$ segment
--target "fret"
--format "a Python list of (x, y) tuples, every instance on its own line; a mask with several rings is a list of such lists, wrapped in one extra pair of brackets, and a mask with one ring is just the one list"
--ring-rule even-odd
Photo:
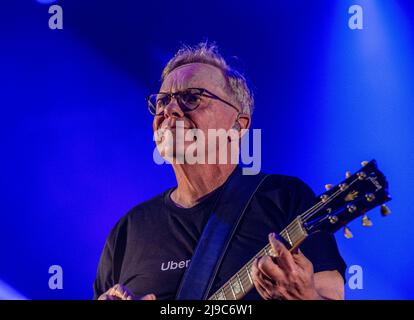
[(233, 277), (231, 281), (231, 285), (234, 291), (237, 296), (241, 295), (243, 292), (237, 277)]
[(238, 282), (240, 283), (241, 289), (243, 292), (244, 295), (245, 291), (245, 290), (239, 276), (239, 273), (236, 274)]
[(285, 229), (281, 231), (279, 235), (283, 237), (282, 238), (286, 241), (288, 241), (287, 232), (287, 230)]
[(233, 277), (230, 284), (233, 289), (235, 296), (236, 301), (239, 297), (240, 296), (242, 296), (242, 291), (240, 285), (235, 277)]
[(255, 256), (257, 257), (261, 257), (265, 255), (266, 255), (266, 247), (265, 247), (260, 251), (259, 251), (258, 255)]
[(308, 235), (308, 234), (305, 228), (304, 228), (302, 219), (299, 217), (294, 220), (296, 220), (300, 230), (301, 234), (303, 234), (306, 238)]
[(302, 224), (302, 220), (299, 217), (292, 221), (292, 222), (288, 227), (288, 229), (290, 229), (289, 233), (293, 241), (291, 242), (291, 246), (294, 247), (298, 246), (307, 236), (307, 233)]
[(297, 232), (296, 230), (294, 234), (293, 235), (293, 243), (296, 244), (300, 243), (302, 241), (303, 237), (303, 236), (299, 230)]
[(245, 295), (251, 288), (251, 285), (249, 281), (247, 276), (246, 276), (243, 271), (243, 273), (239, 276), (240, 278), (243, 286), (244, 292)]
[(232, 293), (234, 297), (234, 300), (237, 300), (237, 296), (233, 288), (232, 279), (231, 277), (229, 285), (231, 289)]
[(286, 235), (286, 239), (290, 246), (293, 247), (293, 243), (291, 239), (289, 231), (286, 229), (285, 228), (286, 232), (285, 230)]
[(250, 272), (251, 265), (248, 264), (250, 263), (248, 263), (245, 268), (246, 272), (247, 272), (248, 278), (251, 284), (253, 284), (253, 281), (251, 277)]
[(225, 296), (225, 300), (231, 300), (231, 288), (228, 284), (228, 282), (223, 288), (223, 289)]
[[(231, 278), (219, 289), (213, 294), (210, 300), (231, 300), (233, 296), (236, 301), (246, 295), (254, 286), (251, 274), (251, 268), (255, 258), (261, 257), (265, 255), (273, 256), (273, 250), (270, 244), (268, 244), (263, 248)], [(289, 224), (288, 227), (281, 231), (280, 234), (284, 239), (291, 247), (290, 250), (298, 245), (307, 237), (307, 233), (302, 224), (302, 220), (299, 216)]]
[(222, 289), (216, 294), (217, 296), (217, 300), (226, 300), (226, 297), (223, 289)]
[(293, 242), (293, 244), (295, 244), (299, 242), (301, 238), (301, 234), (299, 230), (298, 229), (294, 229), (296, 230), (293, 230), (291, 235)]

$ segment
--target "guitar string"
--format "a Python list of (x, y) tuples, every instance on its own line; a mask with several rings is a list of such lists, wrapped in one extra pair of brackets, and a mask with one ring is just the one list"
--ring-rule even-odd
[[(266, 256), (266, 250), (269, 244), (263, 248), (251, 259), (246, 263), (242, 269), (241, 269), (232, 277), (218, 290), (211, 296), (214, 297), (218, 295), (220, 290), (226, 299), (227, 296), (225, 291), (227, 287), (231, 288), (232, 284), (238, 274), (237, 282), (240, 282), (239, 285), (243, 286), (243, 281), (248, 277), (247, 272), (249, 272), (247, 269), (253, 262), (256, 257), (263, 256), (262, 250)], [(281, 235), (285, 234), (285, 239), (288, 232), (295, 232), (299, 227), (297, 223), (293, 228), (291, 225), (293, 222), (288, 225), (285, 229), (280, 232)], [(309, 216), (310, 213), (317, 208), (327, 204), (329, 202), (328, 200), (325, 202), (320, 202), (301, 215), (305, 216)], [(330, 196), (329, 200), (335, 197), (339, 193), (343, 191), (339, 190)], [(250, 286), (252, 284), (249, 277)]]
[[(261, 250), (240, 269), (236, 274), (239, 278), (240, 285), (243, 286), (243, 278), (245, 281), (248, 276), (249, 280), (249, 283), (252, 284), (250, 280), (249, 270), (247, 270), (249, 265), (251, 265), (256, 257), (262, 256), (262, 250), (266, 256), (267, 252), (269, 243)], [(320, 202), (299, 216), (304, 219), (302, 222), (314, 213), (313, 211), (319, 207), (321, 207), (327, 204), (333, 200), (336, 196), (344, 191), (344, 190), (339, 189), (327, 198), (326, 202)], [(232, 290), (231, 283), (233, 279), (234, 281), (235, 276), (233, 276), (218, 290), (210, 297), (215, 298), (220, 290), (224, 295), (225, 299), (227, 295), (224, 291), (229, 285)], [(292, 223), (288, 225), (285, 229), (280, 232), (280, 234), (288, 234), (287, 228), (293, 235), (301, 225), (296, 224), (292, 227)], [(359, 179), (357, 178), (349, 184), (346, 189)]]
[[(328, 204), (339, 194), (343, 192), (342, 190), (338, 189), (338, 190), (328, 197), (326, 201), (324, 202), (321, 201), (309, 209), (299, 216), (301, 220), (299, 223), (295, 223), (296, 219), (288, 225), (285, 229), (280, 232), (280, 234), (285, 234), (285, 235), (284, 239), (289, 240), (290, 236), (292, 236), (292, 238), (296, 235), (298, 231), (302, 231), (302, 227), (300, 222), (306, 222), (308, 218), (312, 215), (320, 208), (327, 205)], [(348, 185), (348, 187), (352, 185), (355, 181), (359, 180), (357, 178)]]
[[(329, 196), (325, 202), (320, 201), (319, 204), (321, 204), (321, 206), (323, 206), (329, 203), (332, 199), (336, 198), (336, 196), (344, 191), (346, 190), (344, 190), (339, 189), (335, 192), (330, 196)], [(310, 212), (317, 206), (315, 204), (315, 206), (309, 209), (302, 214), (300, 216), (304, 223), (305, 221), (306, 223), (306, 219), (313, 214), (314, 214), (314, 212)], [(351, 186), (357, 181), (360, 179), (358, 178), (354, 178), (356, 179), (352, 181), (347, 185), (346, 189), (347, 189)]]
[[(246, 263), (242, 269), (241, 269), (232, 277), (218, 290), (211, 296), (216, 298), (221, 290), (222, 295), (219, 295), (227, 300), (228, 294), (227, 296), (226, 291), (229, 291), (228, 286), (231, 290), (234, 297), (235, 295), (232, 288), (232, 284), (237, 276), (237, 281), (238, 285), (244, 288), (243, 282), (249, 277), (249, 285), (252, 285), (249, 275), (246, 273), (250, 272), (246, 269), (250, 269), (253, 262), (256, 257), (262, 256), (267, 254), (269, 244), (263, 248), (251, 259)], [(290, 223), (285, 229), (280, 232), (280, 234), (284, 235), (285, 240), (289, 231), (293, 234), (297, 229), (297, 223), (294, 227)], [(315, 209), (318, 206), (314, 206)], [(317, 204), (320, 205), (321, 203)], [(325, 204), (327, 203), (322, 203)]]
[[(215, 297), (219, 291), (223, 292), (226, 299), (226, 295), (224, 292), (225, 287), (230, 286), (231, 289), (231, 283), (234, 277), (238, 275), (240, 279), (240, 285), (243, 286), (243, 279), (249, 278), (249, 283), (251, 284), (250, 278), (248, 274), (247, 266), (252, 264), (257, 257), (262, 256), (262, 250), (266, 256), (266, 248), (270, 245), (268, 244), (263, 248), (251, 259), (237, 272), (235, 276), (232, 277), (220, 288), (210, 297)], [(315, 205), (309, 209), (299, 216), (302, 220), (302, 222), (306, 222), (309, 217), (314, 214), (316, 210), (328, 204), (339, 194), (343, 192), (343, 190), (339, 189), (328, 197), (325, 202), (320, 201)], [(302, 227), (298, 224), (294, 224), (292, 228), (292, 224), (295, 220), (279, 233), (281, 234), (285, 233), (285, 237), (286, 236), (291, 233), (298, 232), (296, 231)], [(356, 179), (348, 184), (347, 188), (357, 181), (358, 181), (358, 177)]]
[[(337, 195), (343, 192), (343, 190), (339, 189), (338, 190), (328, 197), (325, 202), (320, 201), (315, 205), (307, 210), (303, 214), (299, 215), (301, 222), (306, 222), (309, 217), (322, 207), (325, 206), (330, 203), (333, 199), (337, 197)], [(286, 233), (286, 235), (294, 234), (296, 232), (301, 229), (301, 225), (300, 223), (294, 223), (296, 220), (292, 221), (294, 222), (291, 223), (283, 230), (279, 233)], [(356, 178), (356, 179), (348, 184), (347, 187), (348, 188), (358, 180), (358, 178)], [(292, 227), (292, 223), (294, 224)]]

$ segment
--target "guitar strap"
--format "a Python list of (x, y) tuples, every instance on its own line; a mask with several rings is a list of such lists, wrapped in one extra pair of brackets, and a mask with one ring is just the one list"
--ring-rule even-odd
[(261, 173), (254, 175), (242, 175), (242, 169), (238, 165), (226, 182), (222, 189), (214, 206), (209, 219), (203, 230), (202, 234), (188, 268), (184, 274), (181, 281), (176, 298), (178, 300), (206, 300), (210, 291), (220, 265), (238, 225), (242, 218), (253, 196), (268, 175)]

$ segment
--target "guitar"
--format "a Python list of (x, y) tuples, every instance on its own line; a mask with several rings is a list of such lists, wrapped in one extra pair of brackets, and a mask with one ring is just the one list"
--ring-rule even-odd
[[(362, 222), (363, 226), (369, 227), (373, 225), (366, 214), (370, 210), (381, 205), (381, 212), (382, 216), (386, 216), (391, 212), (384, 203), (391, 200), (388, 190), (388, 183), (382, 172), (378, 170), (376, 160), (362, 162), (362, 168), (354, 174), (346, 173), (346, 179), (334, 187), (331, 185), (325, 185), (327, 191), (316, 198), (314, 205), (306, 211), (295, 218), (286, 228), (281, 231), (279, 235), (285, 243), (291, 252), (300, 245), (309, 235), (322, 231), (334, 233), (343, 227), (344, 230), (344, 236), (349, 239), (353, 236), (350, 230), (346, 225), (358, 217), (363, 215)], [(253, 263), (256, 258), (266, 255), (272, 255), (272, 250), (269, 243), (250, 260), (233, 276), (207, 300), (239, 300), (245, 296), (254, 286), (251, 274), (251, 268)]]

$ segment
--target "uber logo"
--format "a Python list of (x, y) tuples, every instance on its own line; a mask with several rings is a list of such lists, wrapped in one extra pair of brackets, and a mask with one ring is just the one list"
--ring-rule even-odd
[(189, 263), (191, 259), (187, 259), (189, 260), (175, 261), (169, 261), (166, 263), (162, 262), (161, 267), (161, 271), (173, 270), (178, 269), (187, 268)]

